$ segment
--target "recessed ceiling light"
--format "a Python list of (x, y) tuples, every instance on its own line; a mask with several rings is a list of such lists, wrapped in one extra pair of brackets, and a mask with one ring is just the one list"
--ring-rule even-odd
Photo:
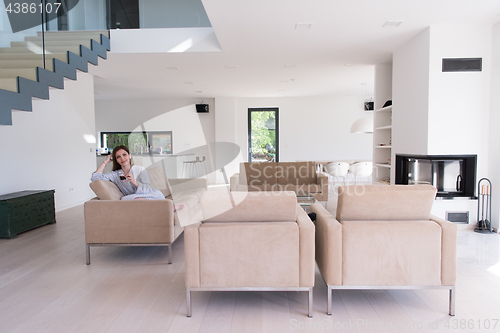
[(203, 93), (203, 91), (199, 90), (200, 91), (195, 91), (195, 93)]
[(287, 68), (293, 68), (296, 66), (294, 64), (290, 64), (290, 65), (285, 64), (284, 67)]
[(285, 83), (289, 82), (289, 80), (280, 80), (281, 83)]
[(403, 21), (388, 21), (381, 27), (397, 27), (403, 23)]
[(353, 63), (345, 63), (344, 66), (354, 66), (357, 64)]
[(186, 81), (183, 83), (188, 84), (194, 84), (194, 82), (190, 81)]
[(234, 69), (238, 67), (234, 65), (233, 65), (225, 65), (224, 67), (227, 69)]
[(179, 68), (175, 66), (167, 66), (169, 67), (165, 67), (169, 70), (176, 70)]
[(295, 29), (300, 30), (304, 30), (311, 29), (313, 24), (314, 23), (308, 22), (306, 23), (296, 23), (295, 28)]

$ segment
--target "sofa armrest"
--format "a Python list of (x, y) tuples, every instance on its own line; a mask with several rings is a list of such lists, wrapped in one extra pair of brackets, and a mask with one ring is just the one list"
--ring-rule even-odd
[(315, 227), (305, 211), (301, 207), (297, 205), (297, 222), (299, 229), (299, 283), (300, 287), (314, 287), (315, 271)]
[(328, 285), (342, 285), (342, 226), (331, 213), (326, 210), (321, 204), (312, 204), (310, 207), (311, 212), (316, 213), (316, 219), (315, 223), (316, 227), (316, 261), (323, 277)]
[(174, 221), (173, 200), (136, 200), (131, 201), (107, 200), (94, 200), (86, 201), (84, 205), (85, 233), (86, 243), (100, 243), (104, 244), (123, 243), (147, 244), (158, 243), (170, 243), (175, 240), (174, 229)]
[(201, 284), (200, 279), (200, 255), (199, 251), (200, 247), (199, 228), (202, 222), (200, 222), (184, 227), (184, 240), (185, 262), (185, 285), (187, 288), (192, 287), (200, 287)]
[(191, 190), (204, 189), (206, 190), (208, 185), (207, 179), (203, 178), (176, 178), (170, 179), (169, 177), (168, 181), (173, 193), (178, 192), (182, 192)]
[(230, 177), (230, 191), (237, 191), (237, 186), (240, 184), (239, 179), (240, 175), (239, 173), (235, 173), (234, 175)]
[(328, 178), (325, 174), (321, 173), (317, 173), (317, 182), (315, 183), (321, 187), (322, 195), (322, 200), (320, 201), (328, 201)]
[(458, 227), (453, 223), (432, 215), (431, 214), (430, 220), (437, 223), (441, 226), (442, 230), (442, 254), (441, 279), (442, 285), (455, 285), (456, 281), (456, 275), (457, 239), (457, 231)]

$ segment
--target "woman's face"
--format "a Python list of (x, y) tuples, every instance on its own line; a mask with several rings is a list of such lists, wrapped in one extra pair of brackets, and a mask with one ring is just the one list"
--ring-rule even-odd
[(130, 164), (130, 155), (124, 149), (120, 149), (114, 154), (117, 162), (122, 168)]

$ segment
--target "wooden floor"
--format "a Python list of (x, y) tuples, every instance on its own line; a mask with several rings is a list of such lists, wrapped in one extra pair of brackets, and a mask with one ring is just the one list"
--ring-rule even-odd
[(442, 290), (340, 291), (334, 293), (333, 316), (326, 316), (326, 286), (317, 270), (314, 291), (314, 319), (307, 318), (307, 292), (193, 292), (193, 317), (186, 318), (183, 240), (182, 235), (173, 247), (173, 264), (167, 265), (167, 249), (162, 247), (92, 248), (92, 265), (85, 265), (83, 206), (57, 213), (57, 224), (45, 226), (22, 234), (15, 240), (0, 240), (0, 332), (97, 332), (273, 332), (417, 332), (500, 332), (500, 248), (499, 235), (476, 234), (470, 229), (459, 229), (456, 317), (448, 317), (448, 292)]

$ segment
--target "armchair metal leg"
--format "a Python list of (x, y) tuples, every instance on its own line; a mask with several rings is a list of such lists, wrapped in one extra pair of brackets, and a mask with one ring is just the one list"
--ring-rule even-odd
[(166, 247), (168, 247), (168, 264), (172, 264), (172, 244), (170, 244)]
[(86, 264), (89, 265), (90, 265), (90, 245), (86, 244)]
[(327, 302), (327, 315), (332, 315), (332, 287), (330, 286), (326, 286), (328, 287)]
[(449, 315), (451, 316), (455, 316), (455, 303), (456, 293), (455, 286), (454, 286), (450, 288), (449, 301)]
[(309, 296), (308, 305), (308, 317), (311, 318), (313, 317), (313, 288), (311, 287), (308, 292)]
[(191, 296), (191, 292), (190, 288), (186, 288), (186, 299), (187, 313), (187, 317), (191, 317), (192, 315), (192, 309)]

